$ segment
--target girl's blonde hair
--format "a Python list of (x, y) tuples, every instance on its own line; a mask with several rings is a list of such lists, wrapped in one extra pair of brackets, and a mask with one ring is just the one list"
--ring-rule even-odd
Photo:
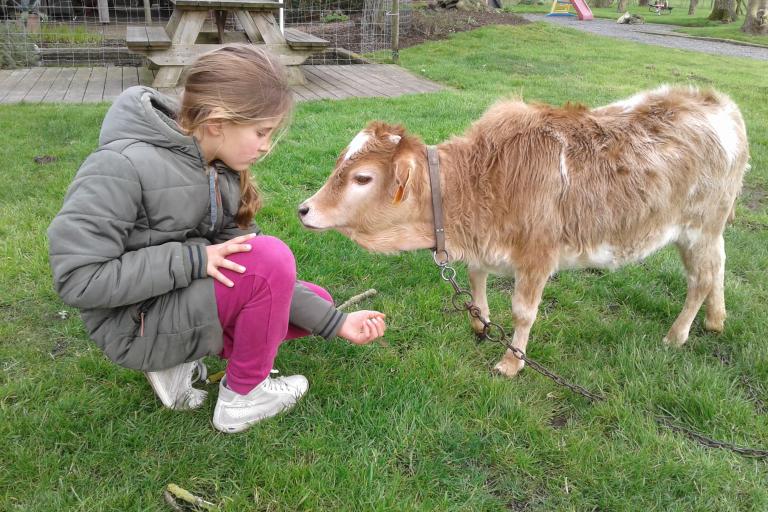
[[(244, 124), (272, 120), (278, 122), (273, 141), (277, 140), (288, 124), (293, 105), (292, 94), (288, 86), (285, 69), (277, 60), (261, 48), (245, 44), (232, 44), (207, 53), (199, 57), (187, 70), (178, 121), (181, 128), (190, 134), (209, 121), (214, 120)], [(260, 194), (248, 172), (240, 172), (240, 203), (235, 220), (242, 229), (252, 222), (255, 213), (261, 206)]]

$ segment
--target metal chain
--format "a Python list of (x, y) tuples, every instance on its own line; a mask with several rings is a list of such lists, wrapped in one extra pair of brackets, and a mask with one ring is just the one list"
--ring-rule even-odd
[(685, 427), (673, 423), (667, 418), (658, 415), (656, 418), (657, 423), (666, 427), (674, 431), (682, 433), (703, 445), (714, 448), (720, 448), (729, 450), (747, 457), (768, 458), (768, 450), (764, 450), (737, 446), (731, 443), (716, 440), (703, 435)]
[[(449, 265), (449, 257), (446, 250), (440, 259), (435, 251), (433, 255), (433, 259), (440, 269), (441, 278), (450, 284), (455, 292), (451, 299), (454, 309), (458, 311), (467, 310), (471, 316), (483, 323), (483, 335), (488, 341), (500, 343), (508, 349), (518, 359), (523, 361), (536, 371), (564, 387), (593, 401), (600, 401), (605, 398), (594, 393), (579, 385), (570, 382), (548, 369), (543, 365), (527, 356), (524, 352), (507, 341), (508, 337), (504, 329), (501, 325), (490, 321), (483, 316), (479, 308), (475, 304), (471, 292), (460, 287), (456, 280), (456, 270)], [(462, 303), (462, 298), (468, 299)]]
[[(534, 370), (576, 393), (581, 395), (592, 401), (603, 401), (605, 397), (591, 392), (579, 385), (571, 383), (528, 356), (521, 350), (516, 347), (512, 346), (503, 327), (483, 317), (479, 308), (475, 303), (471, 292), (461, 287), (456, 280), (456, 270), (449, 265), (450, 259), (447, 251), (443, 250), (439, 257), (437, 251), (433, 251), (433, 260), (440, 269), (440, 277), (454, 288), (454, 294), (451, 298), (451, 303), (456, 311), (468, 311), (470, 315), (483, 323), (483, 334), (486, 339), (492, 342), (497, 342), (509, 349), (514, 356), (523, 361)], [(675, 424), (665, 417), (657, 416), (656, 420), (659, 424), (677, 432), (683, 433), (703, 445), (710, 447), (727, 449), (745, 456), (764, 458), (768, 458), (768, 450), (740, 447), (731, 443), (715, 440), (687, 428)], [(493, 335), (495, 329), (497, 334)]]

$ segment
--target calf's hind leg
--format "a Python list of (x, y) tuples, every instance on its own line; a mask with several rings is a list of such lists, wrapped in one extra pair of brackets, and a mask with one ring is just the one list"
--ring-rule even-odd
[(680, 346), (686, 342), (693, 321), (705, 299), (708, 299), (708, 306), (706, 326), (715, 330), (721, 330), (725, 317), (725, 309), (723, 297), (724, 253), (722, 235), (710, 236), (702, 235), (699, 239), (692, 243), (683, 240), (677, 244), (687, 273), (687, 296), (682, 310), (665, 337), (664, 342), (671, 345)]
[[(515, 320), (515, 329), (512, 341), (512, 346), (524, 352), (526, 351), (530, 330), (536, 317), (543, 290), (549, 276), (550, 272), (539, 269), (521, 269), (516, 270), (515, 279), (515, 286), (512, 301), (512, 310)], [(524, 362), (516, 357), (512, 351), (508, 349), (503, 357), (493, 369), (499, 373), (511, 377), (516, 375), (524, 366)]]
[(724, 296), (724, 276), (725, 260), (724, 241), (722, 235), (716, 239), (717, 250), (720, 256), (718, 261), (719, 265), (715, 268), (713, 284), (710, 292), (706, 299), (706, 306), (705, 329), (717, 332), (722, 332), (724, 328), (724, 324), (726, 317), (726, 312)]

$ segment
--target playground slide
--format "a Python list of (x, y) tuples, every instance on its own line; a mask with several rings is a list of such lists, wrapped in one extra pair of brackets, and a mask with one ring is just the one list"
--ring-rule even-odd
[(579, 20), (593, 20), (593, 15), (589, 7), (584, 0), (571, 0), (572, 5), (576, 11)]

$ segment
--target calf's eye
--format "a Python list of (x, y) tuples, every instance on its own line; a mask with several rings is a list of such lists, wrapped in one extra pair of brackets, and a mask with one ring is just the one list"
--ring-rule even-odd
[(372, 177), (363, 175), (358, 175), (353, 178), (353, 179), (356, 184), (363, 185), (370, 183), (372, 181)]

